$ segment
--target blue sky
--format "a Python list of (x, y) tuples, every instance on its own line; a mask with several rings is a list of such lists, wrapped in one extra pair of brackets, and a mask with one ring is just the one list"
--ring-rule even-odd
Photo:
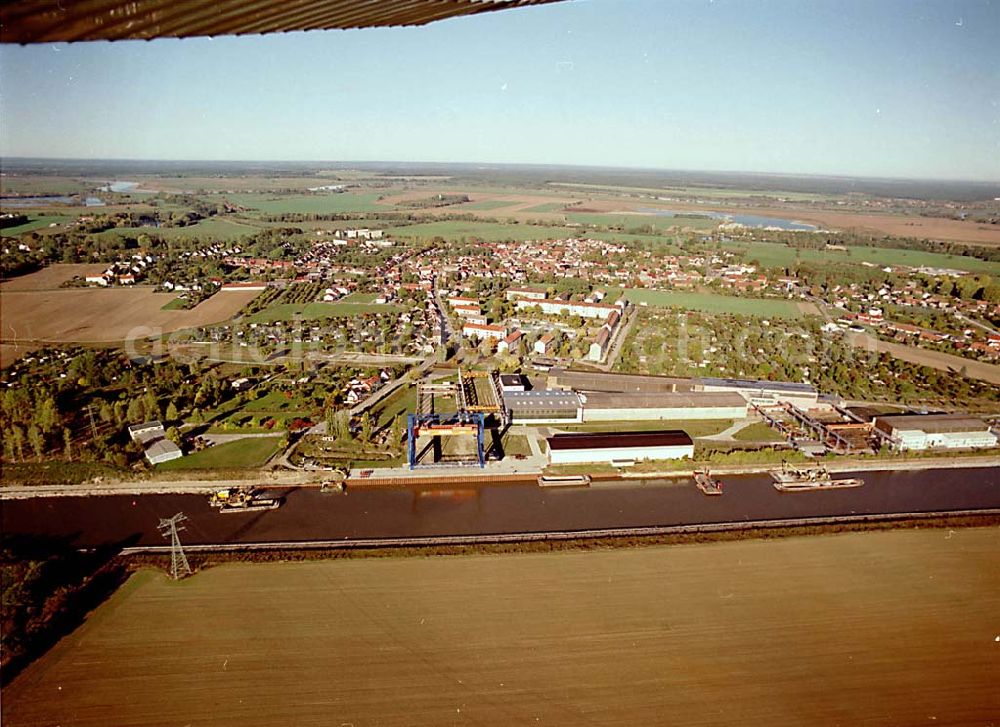
[(420, 28), (329, 31), (229, 38), (0, 47), (0, 155), (86, 158), (451, 161), (572, 164), (1000, 181), (1000, 1), (832, 0), (573, 0), (562, 3), (450, 20)]

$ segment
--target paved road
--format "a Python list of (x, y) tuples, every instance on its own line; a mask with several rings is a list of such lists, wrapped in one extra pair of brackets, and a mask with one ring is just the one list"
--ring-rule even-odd
[(226, 434), (216, 433), (207, 433), (200, 436), (207, 441), (211, 441), (215, 444), (221, 444), (238, 440), (252, 438), (260, 438), (277, 437), (282, 436), (283, 432), (254, 433), (230, 433)]
[(956, 312), (956, 317), (961, 320), (971, 325), (979, 328), (988, 333), (996, 333), (997, 331), (994, 327), (985, 323)]
[(721, 432), (713, 435), (709, 435), (697, 438), (702, 440), (723, 441), (732, 441), (734, 435), (748, 426), (763, 421), (757, 416), (736, 421), (729, 427)]
[(628, 338), (636, 322), (640, 317), (636, 307), (632, 306), (626, 313), (627, 319), (622, 327), (619, 328), (618, 334), (613, 342), (611, 350), (606, 358), (606, 362), (596, 367), (606, 371), (612, 370), (620, 354), (625, 342)]

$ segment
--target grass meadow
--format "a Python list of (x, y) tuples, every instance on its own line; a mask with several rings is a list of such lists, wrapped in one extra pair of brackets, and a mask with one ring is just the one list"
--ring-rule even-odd
[(157, 471), (203, 469), (248, 469), (262, 466), (277, 451), (281, 436), (276, 435), (272, 437), (252, 437), (219, 444), (181, 458), (157, 465)]
[(761, 317), (793, 319), (801, 318), (803, 314), (795, 302), (772, 299), (746, 298), (710, 293), (639, 289), (626, 289), (625, 296), (631, 302), (638, 305), (646, 304), (651, 307), (674, 307), (711, 313), (729, 313)]

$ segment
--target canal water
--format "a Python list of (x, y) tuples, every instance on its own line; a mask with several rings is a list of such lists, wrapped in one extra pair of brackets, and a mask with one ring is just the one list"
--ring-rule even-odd
[(1000, 468), (862, 473), (866, 485), (853, 489), (792, 493), (777, 492), (767, 475), (725, 477), (725, 494), (719, 498), (702, 495), (689, 480), (654, 480), (597, 484), (588, 488), (540, 488), (533, 485), (442, 488), (353, 489), (344, 494), (326, 494), (313, 489), (289, 490), (282, 507), (271, 511), (224, 514), (209, 506), (206, 495), (167, 495), (38, 498), (1, 502), (3, 532), (56, 536), (81, 547), (113, 543), (151, 545), (164, 543), (156, 528), (158, 520), (182, 510), (189, 518), (183, 538), (186, 543), (230, 543), (562, 531), (607, 528), (743, 522), (804, 517), (1000, 508)]

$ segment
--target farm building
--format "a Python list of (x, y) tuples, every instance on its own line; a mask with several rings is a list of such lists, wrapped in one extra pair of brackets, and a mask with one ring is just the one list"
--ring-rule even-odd
[(143, 445), (146, 459), (153, 465), (179, 458), (183, 456), (181, 449), (173, 442), (167, 439), (163, 424), (158, 421), (151, 421), (140, 424), (131, 425), (127, 428), (131, 439)]
[(732, 392), (711, 393), (699, 392), (684, 393), (644, 392), (611, 393), (603, 392), (580, 393), (583, 404), (583, 422), (602, 421), (674, 420), (681, 419), (744, 419), (747, 415), (747, 401), (739, 394)]
[(150, 464), (154, 465), (183, 457), (181, 449), (173, 442), (167, 439), (158, 439), (148, 446), (145, 451), (145, 455)]
[(128, 431), (130, 438), (134, 441), (144, 443), (151, 440), (165, 437), (165, 430), (161, 422), (155, 420), (129, 426)]
[(572, 392), (544, 389), (529, 391), (504, 391), (504, 404), (510, 410), (512, 420), (516, 423), (570, 423), (582, 421), (582, 409), (580, 397)]
[(629, 463), (646, 459), (676, 459), (693, 456), (694, 446), (691, 438), (685, 432), (678, 430), (605, 433), (558, 434), (547, 438), (549, 464), (599, 463)]
[(935, 448), (958, 449), (996, 447), (998, 440), (984, 420), (963, 414), (921, 414), (880, 416), (875, 418), (875, 426), (895, 440), (900, 450), (923, 450)]

